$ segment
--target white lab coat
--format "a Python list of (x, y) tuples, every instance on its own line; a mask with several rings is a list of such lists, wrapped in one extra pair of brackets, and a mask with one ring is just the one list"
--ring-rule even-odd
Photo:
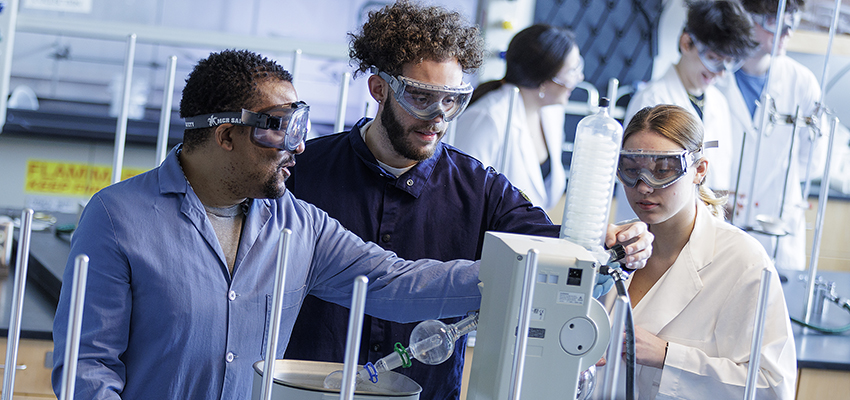
[[(794, 153), (790, 154), (792, 125), (777, 125), (768, 130), (768, 135), (762, 135), (757, 171), (754, 166), (757, 137), (755, 120), (761, 119), (762, 107), (758, 106), (754, 118), (750, 115), (734, 76), (730, 74), (718, 83), (718, 87), (725, 95), (730, 105), (733, 141), (736, 155), (733, 159), (733, 173), (737, 173), (743, 139), (746, 132), (746, 141), (735, 213), (732, 221), (736, 226), (747, 227), (756, 226), (756, 215), (765, 215), (779, 217), (783, 188), (786, 188), (785, 202), (782, 208), (782, 218), (790, 230), (790, 234), (779, 238), (757, 233), (752, 233), (772, 256), (778, 241), (775, 262), (778, 268), (805, 270), (806, 245), (805, 220), (806, 197), (802, 194), (800, 182), (805, 179), (805, 172), (811, 144), (809, 137), (810, 131), (804, 124), (799, 130), (794, 141)], [(798, 104), (804, 117), (812, 116), (820, 97), (820, 87), (812, 72), (794, 60), (783, 55), (774, 60), (770, 74), (771, 85), (769, 90), (779, 114), (794, 116)], [(826, 140), (817, 140), (812, 165), (813, 171), (822, 171), (825, 163)], [(749, 220), (745, 220), (751, 182), (754, 172), (758, 174), (754, 185), (753, 209), (749, 214)], [(788, 171), (789, 155), (791, 159), (791, 167)], [(821, 173), (815, 172), (814, 177)]]
[(796, 351), (788, 313), (778, 275), (769, 258), (758, 242), (739, 229), (713, 216), (703, 203), (699, 202), (695, 225), (689, 240), (674, 263), (634, 308), (634, 324), (669, 342), (663, 369), (637, 365), (635, 382), (640, 399), (742, 399), (744, 394), (761, 274), (764, 269), (771, 271), (756, 395), (758, 399), (794, 399), (796, 386)]
[[(729, 106), (725, 97), (715, 86), (709, 86), (705, 91), (705, 98), (703, 123), (705, 131), (704, 141), (718, 141), (718, 148), (710, 148), (703, 153), (710, 162), (709, 166), (710, 172), (707, 176), (707, 183), (712, 189), (727, 190), (732, 188), (731, 162), (733, 158), (733, 153)], [(634, 95), (628, 105), (624, 122), (626, 126), (636, 112), (645, 107), (663, 104), (670, 104), (682, 107), (691, 113), (694, 117), (699, 118), (696, 110), (689, 100), (687, 92), (674, 66), (672, 65), (663, 77), (650, 83)]]
[[(705, 91), (704, 115), (703, 119), (704, 129), (704, 142), (717, 141), (719, 147), (706, 149), (703, 154), (709, 161), (709, 172), (706, 178), (709, 187), (716, 190), (732, 190), (735, 181), (732, 175), (732, 163), (735, 156), (732, 136), (730, 132), (731, 128), (729, 106), (725, 97), (715, 86), (709, 86)], [(687, 110), (695, 117), (699, 119), (696, 109), (690, 102), (687, 92), (677, 72), (675, 66), (671, 66), (665, 74), (660, 78), (651, 82), (633, 96), (628, 105), (624, 120), (624, 128), (638, 110), (650, 106), (665, 104), (677, 105)], [(627, 202), (622, 184), (617, 183), (617, 202), (616, 221), (622, 221), (637, 217)]]
[(505, 175), (515, 187), (519, 188), (533, 204), (547, 210), (556, 205), (566, 191), (566, 173), (562, 161), (565, 115), (563, 107), (559, 105), (543, 107), (540, 111), (541, 123), (550, 158), (551, 171), (548, 178), (544, 180), (532, 141), (529, 135), (522, 97), (518, 95), (514, 107), (507, 156), (504, 168), (500, 170), (507, 123), (510, 94), (514, 85), (505, 83), (502, 87), (487, 94), (475, 102), (458, 118), (454, 143), (456, 147), (478, 159), (485, 165), (492, 166)]

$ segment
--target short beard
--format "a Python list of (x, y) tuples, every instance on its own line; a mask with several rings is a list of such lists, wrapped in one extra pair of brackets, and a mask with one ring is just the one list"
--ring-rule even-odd
[(386, 104), (380, 117), (380, 120), (387, 133), (387, 136), (393, 148), (398, 154), (407, 159), (417, 161), (417, 162), (429, 159), (434, 154), (436, 147), (428, 149), (422, 150), (411, 144), (408, 138), (408, 134), (411, 130), (405, 130), (394, 111), (391, 102), (395, 102), (395, 98)]
[(271, 176), (264, 182), (262, 190), (263, 196), (264, 198), (275, 199), (282, 197), (286, 191), (286, 185), (279, 185), (278, 174), (283, 167), (284, 164), (289, 161), (289, 157), (279, 164), (278, 168), (272, 176)]

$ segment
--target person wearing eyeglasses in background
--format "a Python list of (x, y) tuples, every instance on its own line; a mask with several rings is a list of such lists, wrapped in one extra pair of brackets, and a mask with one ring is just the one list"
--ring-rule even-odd
[[(485, 165), (492, 166), (507, 177), (535, 205), (549, 211), (560, 201), (566, 189), (566, 174), (562, 159), (562, 148), (564, 141), (565, 105), (572, 91), (584, 78), (583, 71), (584, 63), (573, 33), (565, 29), (543, 24), (536, 24), (522, 30), (512, 38), (505, 53), (506, 73), (502, 79), (483, 83), (476, 88), (468, 110), (458, 119), (454, 145), (481, 161)], [(510, 96), (514, 88), (519, 88), (519, 96), (513, 106), (510, 132), (505, 143)]]
[(264, 357), (269, 338), (268, 328), (281, 229), (291, 229), (277, 357), (282, 358), (301, 303), (308, 294), (349, 306), (354, 278), (363, 274), (369, 278), (366, 313), (404, 322), (434, 318), (462, 316), (480, 306), (478, 264), (466, 260), (443, 262), (432, 260), (406, 261), (372, 243), (365, 242), (317, 207), (293, 197), (285, 184), (297, 155), (304, 151), (309, 107), (298, 99), (290, 74), (274, 61), (245, 50), (228, 50), (211, 54), (195, 66), (186, 81), (179, 109), (186, 125), (182, 144), (174, 148), (158, 168), (100, 190), (87, 204), (73, 237), (54, 325), (53, 391), (61, 392), (74, 260), (79, 253), (90, 256), (74, 399), (251, 399), (255, 374), (252, 365)]
[[(727, 192), (734, 189), (734, 178), (731, 167), (736, 156), (733, 150), (729, 107), (725, 97), (715, 86), (719, 78), (733, 74), (756, 48), (753, 24), (748, 14), (737, 1), (689, 1), (685, 26), (679, 38), (678, 47), (681, 56), (678, 62), (670, 67), (664, 76), (651, 82), (634, 94), (627, 107), (624, 123), (627, 124), (636, 112), (645, 107), (660, 104), (675, 104), (687, 110), (703, 122), (705, 128), (706, 142), (717, 142), (717, 149), (711, 150), (713, 171), (707, 178), (709, 187), (720, 192)], [(617, 187), (617, 220), (626, 220), (634, 217), (634, 213), (624, 201), (619, 200), (624, 198), (622, 187)]]
[[(371, 13), (359, 32), (351, 34), (350, 52), (357, 76), (368, 72), (368, 92), (379, 104), (375, 119), (362, 118), (348, 131), (309, 140), (287, 184), (295, 196), (322, 208), (356, 234), (406, 258), (426, 257), (441, 260), (460, 258), (480, 259), (486, 230), (556, 237), (560, 227), (552, 224), (543, 210), (530, 204), (505, 176), (442, 141), (449, 123), (463, 114), (473, 88), (463, 80), (465, 72), (472, 72), (482, 63), (483, 43), (477, 29), (458, 13), (441, 7), (400, 1)], [(343, 362), (349, 312), (346, 308), (308, 295), (295, 325), (286, 358), (305, 360)], [(411, 367), (396, 371), (410, 377), (423, 387), (422, 400), (459, 399), (467, 336), (457, 340), (452, 357), (439, 365), (426, 365), (415, 360)], [(392, 352), (396, 342), (406, 346), (416, 323), (401, 324), (368, 315), (364, 318), (359, 363), (374, 362)], [(630, 268), (641, 268), (643, 259), (649, 258), (651, 238), (642, 222), (608, 228), (607, 244), (625, 243)], [(459, 136), (476, 133), (474, 127), (469, 131), (456, 131)], [(599, 286), (599, 294), (607, 287)]]
[[(805, 212), (808, 194), (802, 193), (801, 186), (812, 153), (811, 176), (819, 176), (824, 168), (827, 147), (825, 140), (816, 140), (815, 131), (802, 120), (792, 141), (792, 125), (767, 122), (762, 133), (757, 167), (755, 150), (763, 109), (759, 101), (765, 89), (769, 73), (771, 84), (769, 94), (772, 100), (771, 110), (781, 121), (786, 116), (794, 116), (799, 105), (802, 118), (812, 117), (822, 131), (828, 131), (828, 127), (818, 116), (817, 104), (821, 96), (820, 86), (813, 73), (804, 66), (786, 55), (786, 45), (800, 21), (804, 0), (787, 0), (784, 21), (777, 24), (778, 1), (774, 0), (743, 0), (742, 4), (755, 22), (755, 36), (759, 45), (757, 51), (745, 61), (740, 70), (718, 82), (718, 88), (726, 95), (730, 108), (734, 150), (733, 173), (740, 171), (740, 179), (732, 223), (743, 228), (760, 227), (759, 219), (781, 217), (782, 224), (773, 228), (789, 233), (780, 236), (752, 232), (775, 260), (777, 267), (800, 270), (806, 268), (806, 241)], [(777, 55), (771, 56), (776, 33), (781, 34)], [(746, 208), (751, 202), (753, 208), (747, 212)]]
[(705, 155), (702, 123), (690, 111), (676, 105), (660, 105), (639, 110), (625, 128), (617, 175), (625, 189), (626, 201), (654, 235), (653, 253), (644, 268), (634, 272), (628, 280), (628, 291), (633, 308), (635, 329), (636, 388), (639, 399), (738, 399), (744, 396), (762, 270), (771, 271), (758, 370), (755, 385), (757, 399), (794, 399), (796, 387), (796, 350), (788, 312), (778, 275), (768, 255), (755, 239), (723, 220), (723, 197), (718, 197), (705, 183), (713, 165)]

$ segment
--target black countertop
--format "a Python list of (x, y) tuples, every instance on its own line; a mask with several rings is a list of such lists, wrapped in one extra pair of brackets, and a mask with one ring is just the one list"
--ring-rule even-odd
[[(802, 327), (796, 323), (792, 323), (795, 339), (798, 363), (798, 368), (812, 368), (850, 371), (850, 331), (837, 334), (826, 334)], [(778, 271), (789, 279), (782, 285), (790, 315), (799, 320), (803, 320), (806, 297), (808, 271)], [(809, 321), (812, 325), (831, 328), (840, 328), (850, 324), (850, 313), (831, 302), (827, 301), (822, 315), (819, 319), (813, 318)], [(826, 271), (818, 271), (817, 275), (827, 281), (836, 282), (836, 296), (845, 299), (850, 298), (850, 273)]]

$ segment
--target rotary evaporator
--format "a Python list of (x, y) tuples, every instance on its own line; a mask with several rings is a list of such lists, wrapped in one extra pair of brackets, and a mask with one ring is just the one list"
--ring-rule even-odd
[[(354, 399), (400, 398), (418, 399), (419, 386), (391, 370), (409, 365), (414, 359), (429, 365), (436, 365), (448, 359), (458, 338), (478, 328), (467, 396), (471, 400), (572, 398), (566, 393), (576, 393), (579, 399), (589, 398), (595, 380), (586, 372), (600, 360), (608, 347), (611, 324), (604, 307), (592, 296), (599, 268), (613, 258), (603, 245), (606, 232), (623, 127), (607, 113), (608, 100), (602, 98), (599, 112), (581, 120), (578, 125), (567, 193), (567, 201), (560, 238), (554, 238), (495, 232), (486, 232), (479, 276), (482, 288), (481, 310), (454, 324), (447, 326), (436, 320), (422, 322), (413, 332), (407, 347), (398, 344), (396, 349), (373, 365), (357, 366), (354, 379), (356, 385)], [(340, 388), (346, 385), (342, 370), (343, 364), (300, 362), (290, 360), (276, 360), (273, 398), (340, 399)], [(262, 361), (256, 364), (254, 399), (260, 390)], [(537, 272), (523, 285), (524, 277), (532, 264)], [(517, 377), (517, 354), (525, 354)], [(524, 326), (519, 320), (520, 314), (527, 317)], [(518, 335), (519, 331), (527, 332), (523, 341)], [(533, 252), (533, 262), (527, 262)]]

